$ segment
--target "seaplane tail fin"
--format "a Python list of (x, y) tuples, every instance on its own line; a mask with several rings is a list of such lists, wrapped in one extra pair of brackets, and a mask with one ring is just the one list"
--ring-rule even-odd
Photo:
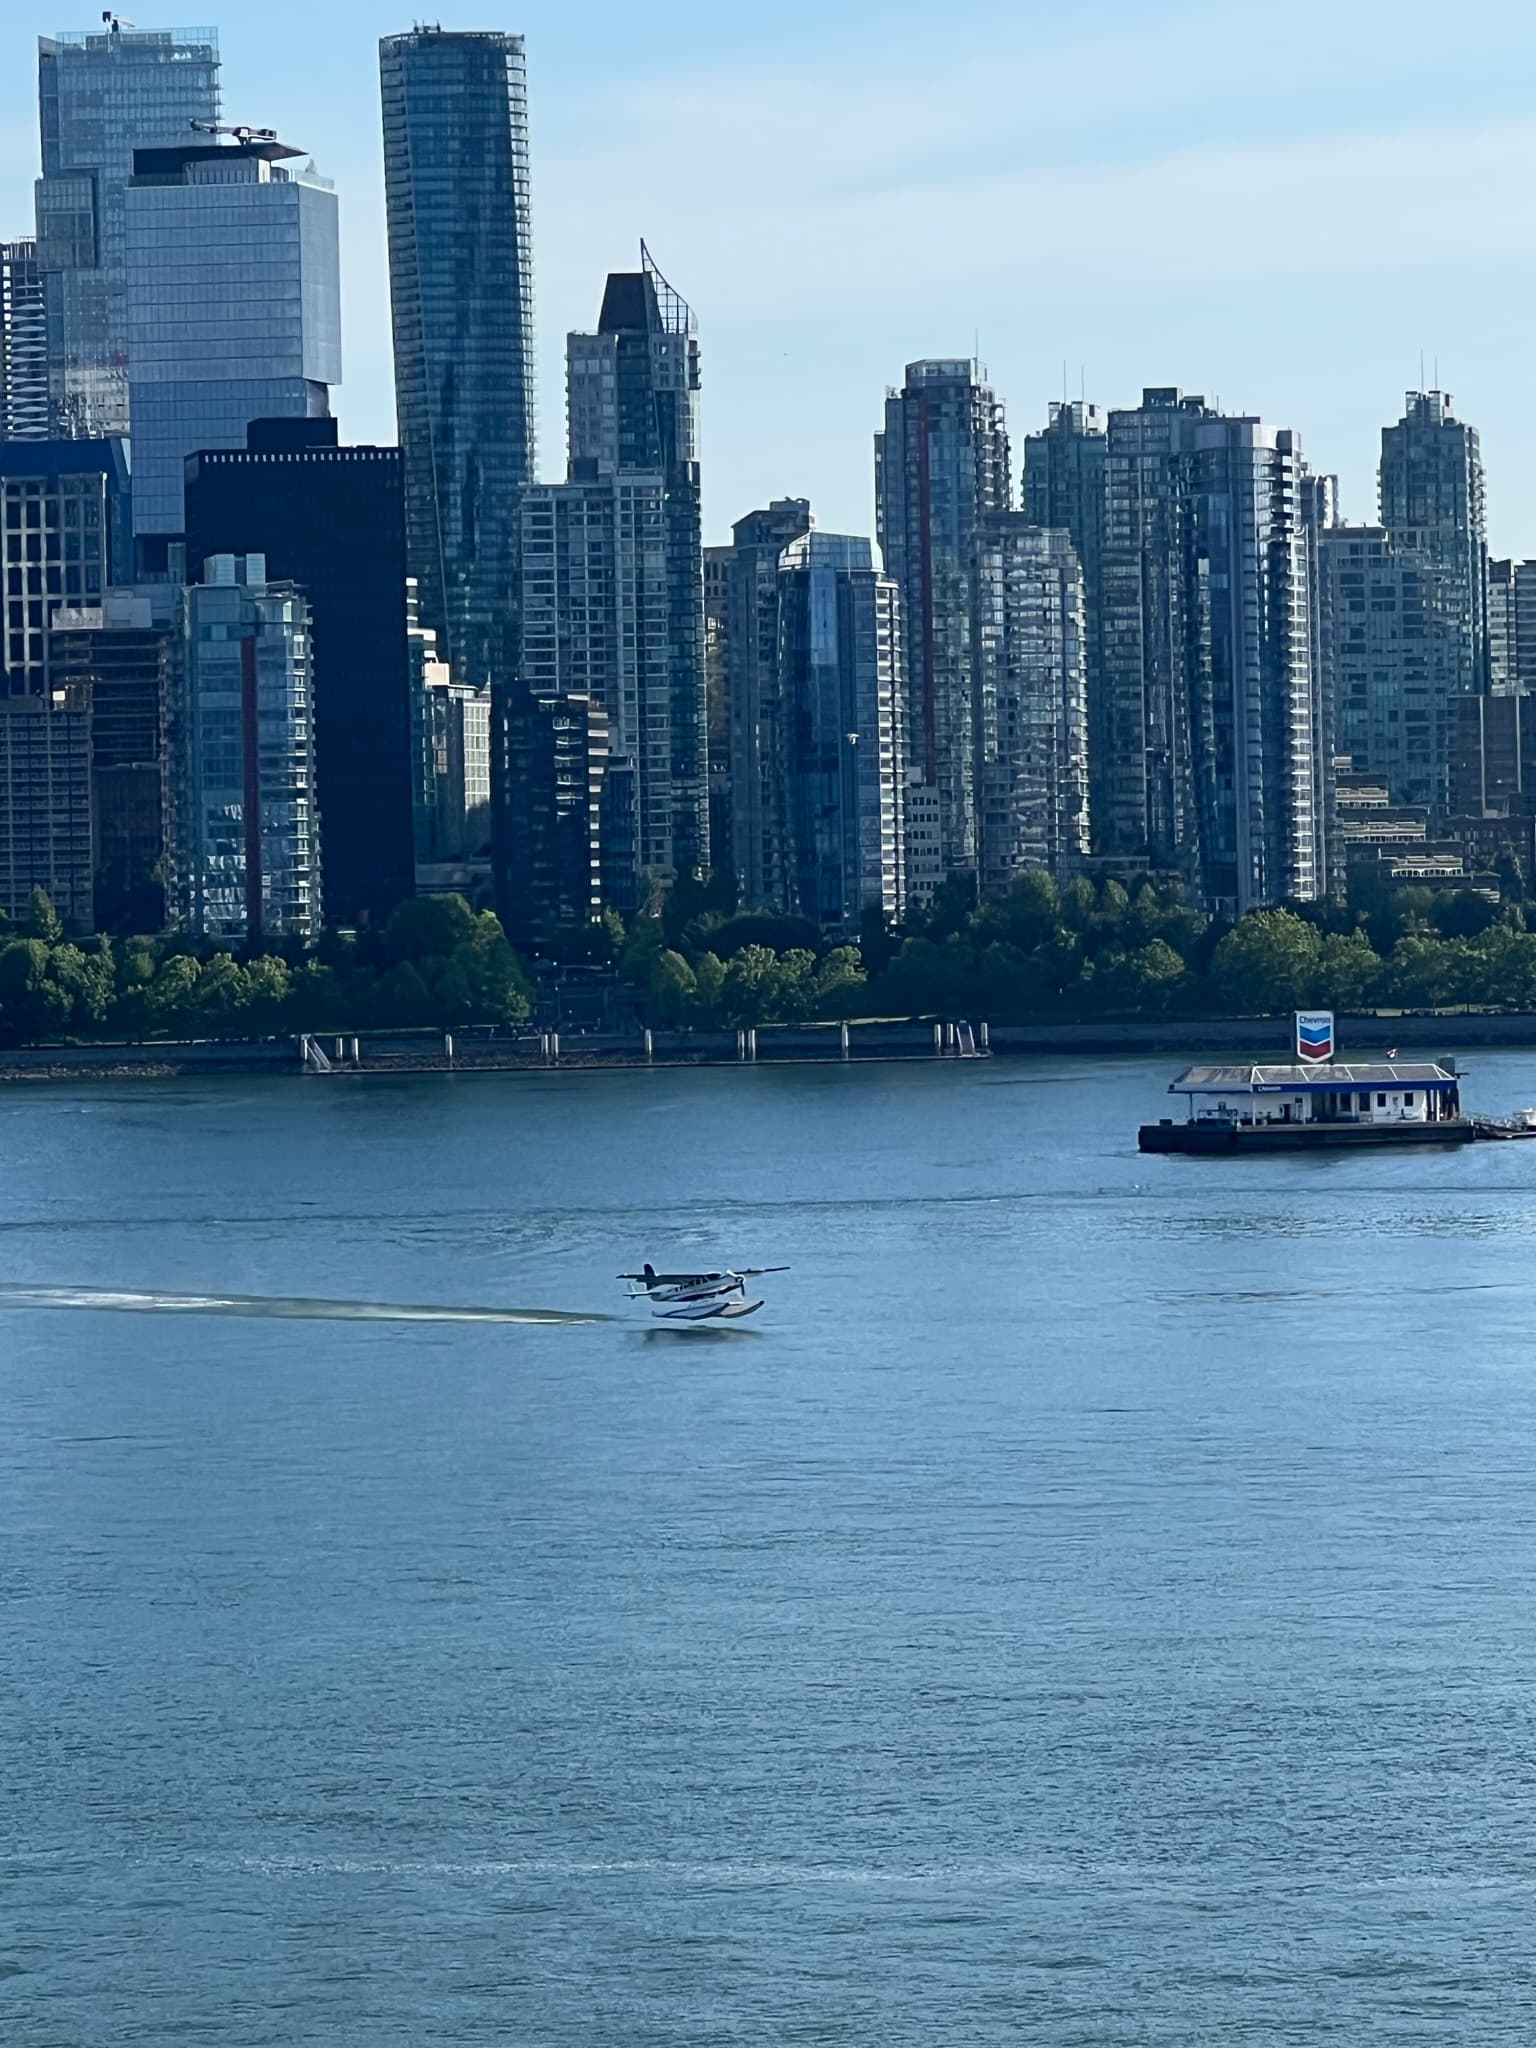
[(647, 1286), (654, 1285), (657, 1278), (656, 1270), (650, 1262), (645, 1262), (643, 1268), (643, 1277)]

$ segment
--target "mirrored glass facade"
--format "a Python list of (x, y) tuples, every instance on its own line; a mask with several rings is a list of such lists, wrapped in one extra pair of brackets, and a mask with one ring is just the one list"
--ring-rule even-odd
[(219, 64), (216, 33), (205, 28), (146, 31), (114, 26), (39, 39), (39, 91), (42, 176), (36, 186), (37, 241), (47, 309), (50, 396), (56, 431), (73, 436), (111, 436), (129, 433), (126, 192), (136, 148), (185, 142), (192, 120), (216, 122), (219, 116)]
[(405, 463), (408, 546), (423, 627), (433, 630), (458, 682), (503, 688), (516, 650), (516, 548), (519, 496), (534, 471), (534, 343), (525, 56), (523, 38), (512, 34), (450, 32), (425, 27), (381, 41), (381, 75), (386, 199), (399, 437)]
[(329, 413), (329, 386), (340, 381), (340, 293), (336, 195), (327, 180), (292, 167), (300, 153), (271, 142), (141, 152), (128, 196), (129, 334), (135, 536), (179, 536), (184, 529), (183, 475), (186, 456), (203, 449), (244, 448), (247, 427), (255, 419), (320, 417)]

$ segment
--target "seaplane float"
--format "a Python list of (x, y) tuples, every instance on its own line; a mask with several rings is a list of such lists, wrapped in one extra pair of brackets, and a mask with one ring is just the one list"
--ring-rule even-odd
[(790, 1270), (786, 1267), (731, 1270), (695, 1274), (660, 1273), (648, 1261), (639, 1272), (618, 1276), (631, 1284), (630, 1300), (649, 1301), (655, 1319), (675, 1323), (697, 1323), (739, 1320), (757, 1313), (765, 1305), (761, 1299), (747, 1300), (747, 1282)]

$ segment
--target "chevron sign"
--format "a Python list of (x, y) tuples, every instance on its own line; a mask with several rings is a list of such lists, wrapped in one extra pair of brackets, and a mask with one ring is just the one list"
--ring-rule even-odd
[(1295, 1017), (1296, 1033), (1296, 1048), (1298, 1059), (1305, 1063), (1330, 1062), (1334, 1056), (1334, 1017), (1332, 1012), (1298, 1012)]

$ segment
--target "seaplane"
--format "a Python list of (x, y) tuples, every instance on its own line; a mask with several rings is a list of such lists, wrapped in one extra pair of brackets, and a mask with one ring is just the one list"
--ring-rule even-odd
[(786, 1267), (732, 1270), (688, 1274), (659, 1272), (647, 1261), (640, 1272), (621, 1275), (619, 1279), (631, 1283), (630, 1299), (648, 1301), (657, 1320), (678, 1323), (695, 1323), (739, 1320), (757, 1313), (764, 1305), (763, 1299), (747, 1300), (747, 1282), (790, 1270)]

